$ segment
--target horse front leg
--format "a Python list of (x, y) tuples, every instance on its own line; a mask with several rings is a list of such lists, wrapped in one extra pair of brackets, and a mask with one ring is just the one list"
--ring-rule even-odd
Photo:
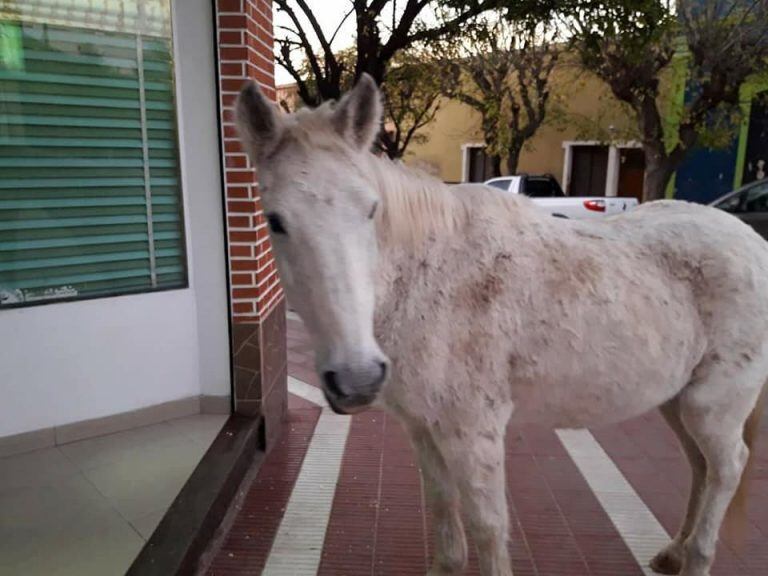
[(430, 505), (435, 526), (435, 554), (428, 576), (451, 576), (463, 573), (467, 563), (467, 548), (466, 537), (461, 517), (459, 491), (428, 429), (427, 428), (410, 429), (412, 441), (416, 449), (419, 461), (427, 499)]
[(504, 446), (506, 421), (490, 424), (486, 418), (479, 423), (464, 421), (453, 433), (441, 431), (440, 437), (436, 439), (445, 463), (458, 488), (469, 531), (475, 542), (478, 552), (480, 575), (485, 576), (512, 576), (508, 547), (508, 535), (509, 529), (504, 460)]

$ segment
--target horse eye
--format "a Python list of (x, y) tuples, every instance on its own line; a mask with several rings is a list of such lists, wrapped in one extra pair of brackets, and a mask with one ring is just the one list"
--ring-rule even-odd
[(286, 230), (283, 224), (281, 219), (278, 215), (273, 213), (266, 214), (266, 216), (270, 230), (275, 234), (287, 234)]
[(375, 202), (368, 216), (368, 219), (372, 219), (376, 213), (378, 206), (378, 202)]

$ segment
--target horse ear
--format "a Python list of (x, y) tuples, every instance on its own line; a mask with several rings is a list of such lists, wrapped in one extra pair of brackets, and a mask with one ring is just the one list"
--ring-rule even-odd
[(242, 88), (236, 103), (236, 122), (241, 141), (254, 162), (259, 158), (268, 155), (277, 145), (282, 134), (283, 122), (276, 107), (263, 93), (254, 81), (249, 81)]
[(354, 88), (340, 100), (333, 113), (333, 125), (338, 133), (353, 145), (366, 150), (370, 148), (379, 132), (383, 110), (381, 94), (373, 78), (365, 72), (360, 78)]

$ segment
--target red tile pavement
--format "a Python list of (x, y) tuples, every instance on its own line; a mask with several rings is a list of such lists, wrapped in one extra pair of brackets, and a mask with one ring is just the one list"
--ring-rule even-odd
[[(674, 435), (656, 411), (642, 417), (605, 429), (593, 431), (594, 436), (612, 458), (614, 462), (668, 532), (675, 533), (684, 513), (690, 475), (688, 466), (678, 449)], [(768, 575), (768, 414), (762, 421), (760, 436), (763, 440), (757, 444), (756, 464), (750, 477), (747, 522), (743, 542), (732, 539), (727, 531), (723, 533), (723, 540), (719, 546), (713, 576)]]
[(266, 561), (275, 534), (299, 471), (320, 412), (318, 407), (290, 408), (283, 435), (266, 460), (250, 488), (241, 510), (238, 514), (222, 547), (217, 554), (208, 572), (209, 576), (252, 576), (260, 573)]
[[(321, 576), (401, 576), (425, 574), (431, 554), (431, 523), (413, 453), (397, 420), (379, 411), (371, 411), (353, 417), (318, 572)], [(515, 576), (633, 576), (643, 574), (622, 539), (553, 431), (531, 427), (512, 427), (507, 440), (508, 493), (510, 510), (512, 564)], [(283, 439), (264, 463), (228, 536), (209, 572), (210, 576), (258, 575), (264, 565), (320, 411), (308, 401), (291, 395), (289, 403), (289, 420)], [(656, 413), (592, 433), (668, 532), (674, 533), (684, 510), (689, 472), (671, 431)], [(721, 544), (713, 576), (764, 576), (768, 571), (768, 441), (761, 445), (752, 483), (747, 538), (742, 550), (729, 542)], [(312, 348), (300, 322), (288, 319), (289, 374), (317, 386)], [(472, 545), (467, 574), (479, 574)], [(768, 419), (764, 420), (763, 431), (768, 438)]]

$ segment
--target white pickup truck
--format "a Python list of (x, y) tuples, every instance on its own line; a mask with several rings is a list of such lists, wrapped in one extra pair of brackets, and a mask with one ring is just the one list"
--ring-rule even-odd
[(566, 196), (555, 178), (549, 175), (534, 176), (530, 175), (515, 175), (494, 178), (486, 181), (485, 185), (491, 186), (512, 194), (523, 194), (530, 197), (532, 201), (554, 216), (563, 218), (582, 219), (599, 218), (628, 211), (636, 207), (638, 203), (636, 198), (613, 197), (572, 197)]

